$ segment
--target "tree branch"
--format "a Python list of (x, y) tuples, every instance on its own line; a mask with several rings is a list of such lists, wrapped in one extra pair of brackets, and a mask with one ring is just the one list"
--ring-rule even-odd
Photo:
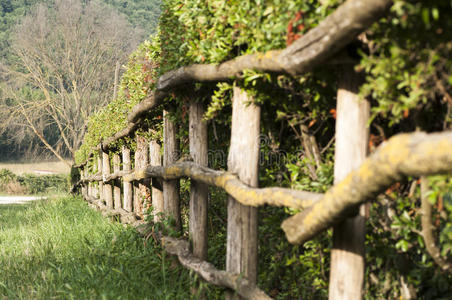
[(433, 233), (434, 227), (432, 224), (432, 206), (428, 199), (428, 180), (424, 175), (421, 179), (421, 218), (422, 230), (421, 235), (423, 236), (427, 252), (431, 255), (436, 264), (444, 271), (447, 272), (452, 273), (452, 263), (448, 261), (441, 256), (441, 252), (436, 243), (435, 238)]
[(216, 171), (199, 165), (192, 162), (180, 162), (167, 167), (148, 165), (146, 168), (133, 171), (119, 171), (103, 178), (101, 174), (97, 174), (79, 181), (77, 185), (84, 183), (95, 181), (99, 181), (108, 182), (122, 177), (125, 182), (137, 181), (150, 178), (160, 178), (164, 180), (169, 180), (178, 179), (182, 177), (188, 177), (194, 180), (213, 186), (220, 187), (242, 204), (250, 206), (260, 206), (265, 204), (288, 207), (296, 209), (304, 209), (310, 206), (323, 197), (323, 194), (308, 192), (276, 187), (270, 188), (252, 188), (245, 184), (234, 174), (223, 171)]
[(430, 134), (423, 133), (401, 134), (393, 137), (381, 146), (356, 170), (350, 173), (344, 180), (327, 191), (322, 199), (307, 209), (287, 219), (281, 225), (290, 243), (300, 244), (310, 239), (322, 231), (330, 227), (349, 215), (360, 204), (373, 199), (382, 191), (387, 188), (393, 183), (409, 176), (419, 176), (452, 172), (452, 131), (440, 133)]
[(272, 299), (256, 286), (252, 284), (250, 284), (246, 278), (241, 278), (240, 274), (232, 274), (226, 271), (216, 269), (213, 265), (194, 256), (189, 249), (189, 243), (184, 240), (169, 237), (165, 237), (161, 240), (165, 250), (170, 254), (177, 255), (180, 262), (183, 266), (195, 272), (203, 278), (207, 282), (218, 286), (227, 287), (233, 290), (246, 299), (258, 299), (262, 300), (267, 299)]

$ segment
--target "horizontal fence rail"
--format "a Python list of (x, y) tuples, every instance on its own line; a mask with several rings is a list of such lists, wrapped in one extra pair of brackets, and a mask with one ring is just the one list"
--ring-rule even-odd
[[(387, 11), (392, 2), (387, 0), (348, 0), (317, 26), (285, 49), (241, 56), (218, 65), (194, 65), (167, 72), (160, 77), (155, 90), (129, 113), (127, 127), (101, 142), (88, 156), (88, 160), (74, 167), (80, 169), (81, 179), (71, 188), (74, 192), (80, 187), (83, 196), (87, 202), (103, 211), (104, 215), (146, 230), (145, 213), (147, 207), (153, 205), (154, 220), (158, 221), (162, 213), (174, 219), (176, 231), (181, 229), (179, 178), (191, 178), (189, 241), (161, 236), (156, 237), (168, 253), (176, 255), (183, 266), (195, 272), (209, 283), (229, 288), (242, 297), (249, 299), (272, 299), (256, 286), (257, 268), (257, 207), (265, 205), (285, 207), (301, 211), (281, 223), (289, 243), (299, 244), (308, 241), (323, 231), (356, 214), (356, 208), (362, 203), (376, 199), (376, 195), (394, 183), (409, 176), (418, 176), (452, 172), (452, 132), (432, 134), (420, 133), (398, 135), (385, 142), (357, 168), (323, 194), (278, 187), (257, 188), (257, 162), (259, 155), (259, 143), (255, 141), (260, 131), (260, 108), (249, 104), (253, 97), (234, 87), (230, 151), (228, 159), (228, 172), (207, 168), (207, 125), (202, 121), (203, 109), (199, 103), (190, 102), (189, 127), (190, 157), (174, 161), (179, 148), (176, 123), (167, 116), (171, 112), (165, 111), (163, 118), (164, 130), (163, 158), (160, 154), (160, 146), (156, 140), (146, 140), (136, 135), (135, 169), (131, 168), (131, 150), (122, 146), (122, 156), (111, 153), (115, 142), (125, 137), (132, 136), (150, 110), (160, 105), (168, 94), (184, 84), (198, 82), (227, 81), (240, 78), (246, 69), (294, 75), (304, 73), (323, 63), (340, 64), (352, 64), (351, 60), (338, 54), (342, 48), (352, 41)], [(207, 185), (222, 189), (230, 196), (228, 200), (227, 249), (226, 270), (218, 270), (206, 260), (207, 246)], [(93, 158), (98, 160), (94, 168), (87, 164)], [(226, 298), (232, 299), (234, 295), (229, 293)], [(244, 119), (248, 128), (243, 129)]]

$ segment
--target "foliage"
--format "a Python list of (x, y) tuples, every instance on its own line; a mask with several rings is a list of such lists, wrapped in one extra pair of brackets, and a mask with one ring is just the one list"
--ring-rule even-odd
[(143, 28), (145, 35), (153, 34), (156, 30), (160, 13), (160, 0), (154, 0), (151, 1), (147, 0), (103, 0), (103, 2), (112, 6), (116, 8), (120, 12), (127, 16), (128, 21), (136, 27), (140, 27)]
[[(66, 193), (69, 188), (69, 184), (67, 176), (63, 175), (38, 175), (30, 174), (16, 175), (12, 172), (6, 169), (0, 169), (0, 191), (9, 193), (20, 192), (30, 194), (58, 193)], [(22, 188), (17, 191), (12, 190), (11, 187), (18, 184)]]
[(367, 34), (368, 39), (366, 52), (362, 52), (362, 58), (360, 68), (364, 69), (367, 75), (366, 82), (362, 88), (362, 96), (370, 96), (378, 102), (372, 109), (374, 115), (379, 114), (389, 119), (391, 123), (398, 122), (402, 119), (408, 117), (410, 111), (419, 112), (432, 106), (432, 102), (439, 102), (443, 108), (447, 102), (452, 100), (450, 96), (452, 85), (452, 61), (449, 54), (452, 50), (451, 36), (452, 16), (451, 3), (447, 1), (411, 2), (413, 1), (397, 0), (391, 9), (391, 14), (383, 21), (374, 26)]
[[(247, 91), (262, 108), (262, 133), (260, 165), (260, 186), (280, 186), (323, 193), (332, 185), (334, 160), (335, 98), (337, 86), (337, 68), (326, 65), (302, 76), (293, 77), (245, 70), (240, 77), (216, 84), (199, 84), (171, 93), (165, 104), (175, 106), (178, 112), (171, 118), (180, 121), (181, 152), (188, 153), (186, 111), (188, 99), (209, 102), (205, 118), (209, 123), (209, 147), (214, 155), (209, 161), (209, 167), (225, 170), (228, 145), (232, 88), (238, 86)], [(131, 57), (121, 84), (122, 95), (113, 106), (93, 117), (85, 143), (87, 149), (115, 132), (105, 124), (107, 120), (116, 120), (116, 131), (123, 128), (126, 114), (130, 111), (132, 102), (137, 103), (146, 97), (159, 76), (170, 70), (195, 63), (219, 63), (240, 55), (284, 48), (320, 22), (343, 1), (269, 1), (251, 0), (241, 1), (165, 0), (162, 4), (162, 13), (157, 34)], [(441, 0), (416, 2), (396, 0), (387, 18), (374, 25), (346, 49), (349, 56), (359, 62), (356, 69), (363, 75), (362, 96), (371, 100), (373, 116), (370, 125), (370, 150), (393, 134), (420, 129), (428, 131), (449, 129), (451, 125), (451, 43), (451, 3)], [(445, 297), (451, 281), (450, 276), (439, 271), (426, 251), (419, 233), (419, 198), (417, 192), (409, 193), (411, 182), (401, 184), (388, 191), (378, 202), (370, 207), (366, 240), (368, 268), (365, 280), (366, 299), (399, 298), (407, 285), (419, 298)], [(297, 211), (264, 207), (260, 212), (259, 285), (272, 296), (278, 299), (302, 297), (308, 299), (326, 298), (331, 231), (300, 247), (289, 246), (278, 229), (282, 219)], [(224, 269), (226, 231), (225, 225), (227, 194), (212, 188), (209, 206), (209, 261)], [(443, 208), (435, 212), (436, 231), (443, 257), (451, 256), (451, 227), (450, 183), (448, 177), (437, 177), (431, 185), (432, 200), (439, 201), (442, 194)], [(160, 111), (149, 113), (143, 132), (150, 128), (161, 133)], [(188, 181), (184, 181), (183, 205), (187, 203)], [(316, 145), (314, 155), (306, 149)], [(146, 65), (152, 65), (152, 72)]]
[[(379, 201), (370, 206), (370, 217), (367, 228), (368, 233), (366, 244), (367, 260), (373, 260), (366, 272), (368, 279), (366, 283), (367, 294), (365, 299), (386, 298), (395, 299), (407, 285), (415, 295), (422, 295), (427, 299), (445, 299), (449, 298), (451, 275), (439, 270), (426, 250), (425, 244), (421, 234), (421, 230), (419, 202), (420, 195), (416, 179), (408, 183), (395, 185), (384, 194), (379, 197)], [(452, 189), (449, 176), (434, 176), (429, 178), (431, 191), (429, 193), (429, 197), (435, 205), (434, 216), (434, 230), (437, 235), (438, 246), (442, 249), (442, 256), (447, 259), (450, 255), (452, 239), (450, 232), (451, 224), (450, 204), (448, 199)], [(387, 245), (394, 245), (392, 248)]]

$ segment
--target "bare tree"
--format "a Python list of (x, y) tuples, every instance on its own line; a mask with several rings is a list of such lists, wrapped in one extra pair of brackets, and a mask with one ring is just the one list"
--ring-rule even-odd
[(2, 86), (2, 99), (0, 107), (0, 115), (8, 121), (0, 125), (3, 130), (24, 127), (33, 133), (62, 162), (68, 153), (73, 157), (75, 150), (80, 146), (87, 127), (88, 116), (95, 112), (109, 101), (113, 94), (115, 65), (125, 60), (128, 54), (137, 44), (139, 37), (138, 32), (132, 28), (123, 16), (95, 1), (65, 0), (57, 0), (51, 4), (40, 4), (17, 25), (13, 35), (12, 48), (17, 57), (15, 62), (2, 63), (0, 66), (5, 82)]

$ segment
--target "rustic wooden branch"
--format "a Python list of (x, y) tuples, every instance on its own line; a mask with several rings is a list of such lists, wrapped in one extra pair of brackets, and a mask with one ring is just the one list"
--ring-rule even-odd
[(304, 211), (287, 219), (281, 224), (290, 243), (299, 244), (306, 241), (347, 217), (354, 211), (357, 205), (376, 198), (376, 195), (394, 183), (408, 176), (417, 176), (447, 173), (452, 172), (452, 131), (442, 133), (428, 134), (424, 133), (402, 134), (393, 137), (381, 146), (356, 170), (352, 172), (342, 181), (326, 192), (323, 198)]
[[(249, 299), (272, 299), (256, 286), (249, 283), (246, 278), (242, 278), (242, 276), (216, 269), (213, 265), (194, 256), (189, 250), (189, 244), (187, 241), (169, 237), (163, 237), (161, 242), (164, 248), (169, 254), (176, 255), (183, 266), (195, 272), (208, 282), (215, 285), (229, 288), (234, 290), (240, 295)], [(128, 212), (122, 208), (116, 209), (109, 208), (99, 199), (92, 197), (85, 197), (86, 201), (101, 211), (104, 217), (112, 217), (119, 216), (122, 223), (137, 227), (147, 224), (145, 221), (139, 219), (137, 215), (132, 212)]]
[[(323, 198), (323, 194), (276, 187), (262, 188), (252, 188), (245, 184), (234, 174), (228, 172), (212, 170), (206, 167), (200, 166), (192, 162), (183, 161), (167, 167), (149, 165), (145, 168), (140, 170), (115, 172), (105, 179), (105, 183), (118, 178), (122, 178), (125, 183), (130, 182), (137, 181), (148, 178), (160, 178), (166, 180), (176, 179), (186, 177), (193, 179), (212, 186), (222, 188), (230, 195), (242, 204), (255, 207), (267, 204), (274, 206), (289, 207), (295, 209), (304, 209), (309, 207), (318, 201)], [(102, 175), (96, 175), (85, 178), (78, 183), (81, 184), (86, 184), (90, 182), (103, 180)]]
[(348, 0), (339, 7), (316, 27), (309, 31), (291, 45), (283, 50), (276, 60), (283, 70), (293, 75), (306, 72), (323, 62), (355, 39), (358, 35), (383, 16), (388, 10), (392, 3), (392, 0)]
[[(223, 81), (238, 77), (247, 69), (266, 72), (297, 74), (302, 74), (314, 68), (338, 52), (346, 45), (355, 39), (355, 37), (384, 15), (392, 3), (392, 0), (348, 0), (337, 9), (317, 26), (308, 32), (285, 49), (240, 56), (218, 65), (210, 64), (195, 64), (167, 72), (160, 77), (155, 91), (132, 109), (128, 116), (128, 126), (102, 142), (102, 148), (107, 151), (112, 143), (131, 134), (139, 125), (141, 117), (149, 110), (161, 104), (169, 91), (183, 84), (190, 82), (206, 82)], [(85, 162), (74, 167), (82, 167), (87, 163)], [(92, 151), (100, 149), (98, 147)], [(88, 157), (92, 156), (91, 152)]]
[(443, 271), (447, 272), (452, 273), (452, 263), (441, 256), (441, 252), (437, 244), (433, 233), (434, 227), (432, 223), (432, 205), (429, 201), (427, 194), (428, 190), (428, 180), (424, 175), (421, 179), (421, 213), (422, 235), (424, 239), (425, 244), (427, 252), (430, 254), (434, 261)]
[(201, 182), (224, 189), (230, 195), (242, 204), (255, 207), (266, 204), (277, 206), (281, 206), (290, 207), (296, 209), (303, 209), (310, 206), (323, 197), (323, 194), (314, 193), (276, 187), (270, 188), (252, 188), (245, 184), (234, 174), (223, 171), (217, 171), (204, 167), (198, 165), (192, 162), (180, 162), (166, 168), (162, 167), (149, 166), (145, 169), (136, 171), (123, 177), (124, 181), (139, 180), (143, 178), (156, 177), (166, 180), (184, 177), (188, 177)]
[(243, 71), (249, 69), (266, 72), (287, 73), (294, 75), (304, 73), (314, 68), (336, 53), (353, 40), (386, 12), (393, 1), (389, 0), (348, 0), (337, 9), (316, 27), (309, 31), (291, 45), (284, 49), (240, 56), (219, 65), (208, 64), (183, 67), (163, 74), (159, 79), (157, 89), (161, 91), (168, 91), (178, 85), (189, 82), (195, 81), (199, 82), (222, 81), (240, 76)]
[(85, 198), (85, 200), (96, 207), (101, 211), (103, 216), (108, 217), (112, 217), (119, 216), (121, 222), (125, 224), (129, 224), (135, 227), (141, 225), (146, 224), (146, 222), (138, 217), (135, 213), (127, 211), (121, 208), (117, 208), (115, 209), (111, 208), (106, 205), (99, 199), (90, 196)]
[(213, 265), (194, 256), (189, 249), (189, 243), (184, 240), (169, 237), (165, 237), (161, 240), (165, 250), (170, 254), (177, 255), (180, 262), (183, 266), (195, 272), (199, 275), (206, 281), (209, 283), (219, 286), (227, 287), (237, 292), (241, 296), (247, 299), (272, 299), (256, 286), (252, 284), (250, 284), (246, 278), (242, 278), (239, 274), (234, 274), (221, 270), (216, 269)]

